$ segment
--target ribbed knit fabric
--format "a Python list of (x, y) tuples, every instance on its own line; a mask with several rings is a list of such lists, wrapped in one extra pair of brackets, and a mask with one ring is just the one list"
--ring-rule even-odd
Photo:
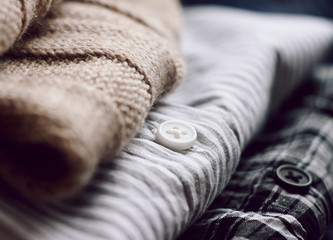
[[(176, 48), (179, 28), (180, 16), (177, 1), (138, 0), (134, 2), (127, 0), (95, 0), (87, 1), (66, 1), (54, 6), (45, 19), (31, 27), (27, 33), (0, 61), (0, 171), (3, 178), (10, 184), (26, 195), (39, 199), (52, 200), (70, 196), (81, 188), (91, 177), (97, 164), (105, 155), (114, 156), (122, 149), (141, 127), (151, 106), (161, 94), (170, 90), (182, 77), (182, 63)], [(14, 2), (7, 5), (15, 10), (25, 27), (33, 16), (19, 10), (24, 3), (27, 11), (37, 13), (36, 17), (44, 15), (52, 1), (23, 2), (21, 4)], [(4, 41), (2, 52), (22, 33), (24, 27), (18, 23), (12, 28), (17, 30), (15, 35), (12, 30), (6, 35), (9, 40)], [(8, 26), (1, 22), (2, 29)]]
[(1, 2), (0, 15), (0, 54), (4, 53), (7, 50), (13, 45), (15, 41), (21, 38), (21, 37), (32, 23), (36, 23), (40, 18), (44, 17), (54, 3), (62, 1), (60, 0), (4, 0)]
[[(247, 196), (259, 195), (263, 185), (269, 187), (271, 182), (259, 176), (273, 167), (267, 163), (272, 155), (261, 155), (261, 160), (238, 164), (242, 151), (262, 126), (266, 115), (270, 112), (272, 104), (279, 106), (284, 96), (291, 95), (292, 89), (304, 80), (303, 76), (314, 67), (333, 43), (333, 23), (324, 19), (302, 16), (260, 14), (225, 8), (190, 8), (185, 11), (185, 27), (183, 43), (183, 53), (188, 65), (188, 76), (177, 89), (159, 102), (150, 112), (144, 126), (127, 147), (115, 158), (100, 164), (95, 175), (84, 190), (69, 200), (50, 203), (42, 203), (21, 198), (0, 184), (0, 240), (6, 234), (9, 239), (32, 240), (168, 240), (175, 239), (205, 212), (215, 198), (224, 194), (223, 190), (232, 178), (232, 185), (236, 184), (233, 175), (239, 176), (239, 190), (248, 185), (249, 193), (235, 190), (235, 203), (240, 205)], [(304, 202), (308, 208), (296, 208), (295, 215), (303, 217), (299, 221), (294, 217), (280, 218), (277, 225), (266, 216), (254, 218), (257, 222), (264, 218), (273, 225), (283, 228), (284, 233), (295, 230), (288, 228), (290, 221), (298, 232), (322, 233), (331, 214), (333, 194), (333, 179), (332, 174), (322, 175), (333, 171), (333, 166), (329, 160), (332, 152), (332, 123), (323, 125), (322, 137), (330, 140), (319, 148), (315, 160), (310, 152), (319, 145), (313, 144), (305, 153), (311, 164), (305, 168), (316, 176), (316, 184), (311, 187), (313, 195), (300, 196), (292, 195), (298, 199), (310, 198)], [(183, 120), (195, 127), (198, 137), (194, 147), (200, 150), (173, 151), (157, 143), (152, 129), (156, 129), (166, 120)], [(262, 200), (263, 206), (286, 206), (281, 193), (269, 188), (269, 193), (276, 193), (271, 196), (263, 195)], [(251, 228), (251, 212), (249, 218), (240, 225), (231, 218), (225, 220), (232, 231), (238, 229), (246, 231)], [(287, 152), (296, 146), (309, 147), (307, 138), (295, 145), (286, 140), (282, 152), (297, 162), (297, 158)], [(224, 227), (217, 219), (216, 225), (212, 224), (210, 229)], [(296, 126), (294, 132), (286, 132), (285, 137), (299, 131)], [(330, 120), (326, 116), (316, 126)], [(287, 208), (283, 216), (287, 215), (292, 209)], [(276, 94), (279, 98), (272, 99), (272, 92)], [(237, 165), (242, 166), (241, 171), (236, 170)], [(301, 222), (311, 222), (302, 227)], [(281, 202), (273, 202), (276, 196)], [(253, 181), (258, 175), (260, 182)], [(185, 237), (180, 239), (194, 239)]]

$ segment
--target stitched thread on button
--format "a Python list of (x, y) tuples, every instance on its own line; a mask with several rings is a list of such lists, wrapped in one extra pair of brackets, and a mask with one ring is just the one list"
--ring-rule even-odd
[(299, 183), (301, 179), (302, 179), (304, 178), (300, 175), (295, 175), (297, 174), (293, 175), (295, 174), (291, 171), (288, 171), (286, 176), (284, 177), (291, 180), (297, 183)]
[(189, 150), (190, 148), (194, 146), (197, 136), (196, 130), (188, 123), (180, 120), (171, 120), (161, 123), (156, 131), (155, 136), (156, 142), (172, 150), (177, 151)]
[(285, 164), (280, 166), (276, 169), (276, 180), (278, 181), (279, 185), (285, 189), (290, 192), (305, 193), (309, 190), (309, 188), (312, 183), (312, 178), (310, 173), (294, 165), (289, 164)]
[(179, 131), (181, 130), (177, 127), (173, 127), (173, 130), (167, 130), (166, 132), (167, 134), (174, 135), (174, 136), (176, 139), (180, 139), (181, 137), (181, 135), (187, 135), (187, 132), (185, 131)]

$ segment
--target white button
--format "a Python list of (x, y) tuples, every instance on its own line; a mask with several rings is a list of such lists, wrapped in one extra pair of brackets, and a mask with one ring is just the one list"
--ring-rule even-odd
[(196, 141), (197, 135), (196, 131), (192, 126), (185, 122), (177, 120), (169, 120), (171, 121), (166, 121), (161, 124), (157, 130), (156, 135), (156, 141), (162, 145), (176, 151), (183, 150), (190, 148), (194, 145), (195, 141)]

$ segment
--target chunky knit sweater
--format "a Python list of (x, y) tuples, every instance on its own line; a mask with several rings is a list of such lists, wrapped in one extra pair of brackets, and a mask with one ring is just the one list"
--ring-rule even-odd
[(49, 0), (4, 0), (0, 12), (0, 93), (0, 171), (2, 179), (24, 195), (45, 200), (52, 200), (67, 197), (80, 190), (91, 177), (98, 163), (104, 158), (116, 155), (140, 129), (149, 110), (159, 96), (173, 88), (183, 75), (183, 66), (177, 50), (180, 14), (177, 0), (160, 1), (152, 0), (73, 0), (69, 1)]

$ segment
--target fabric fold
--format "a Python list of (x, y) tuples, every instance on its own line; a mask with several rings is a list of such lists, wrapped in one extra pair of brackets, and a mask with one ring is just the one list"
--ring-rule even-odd
[[(331, 214), (333, 206), (332, 174), (333, 170), (332, 161), (333, 126), (332, 113), (333, 68), (331, 64), (316, 69), (313, 78), (301, 87), (284, 108), (283, 113), (275, 116), (264, 131), (244, 153), (238, 168), (227, 187), (213, 203), (207, 211), (180, 239), (243, 239), (322, 239), (329, 224), (332, 219)], [(277, 179), (277, 168), (287, 164), (293, 166), (302, 171), (306, 170), (311, 175), (311, 185), (307, 191), (299, 191), (296, 186), (292, 188), (282, 184)], [(296, 175), (299, 179), (303, 175)]]
[(50, 9), (52, 5), (62, 0), (3, 0), (0, 12), (0, 55), (7, 51), (10, 47), (12, 47), (15, 41), (19, 40), (22, 36), (32, 24), (35, 24), (43, 18), (47, 13)]
[[(96, 169), (96, 173), (85, 189), (67, 201), (51, 203), (41, 203), (21, 198), (5, 187), (1, 188), (0, 208), (3, 212), (0, 216), (0, 227), (7, 235), (26, 240), (76, 239), (117, 240), (148, 240), (175, 239), (198, 219), (202, 216), (213, 201), (225, 189), (238, 165), (241, 152), (262, 128), (273, 104), (277, 107), (285, 100), (304, 79), (308, 71), (315, 66), (333, 42), (333, 34), (332, 23), (324, 19), (302, 16), (260, 14), (225, 8), (193, 8), (185, 10), (185, 30), (183, 38), (183, 51), (188, 67), (188, 75), (178, 88), (152, 108), (145, 122), (144, 126), (116, 158), (109, 157)], [(175, 119), (185, 121), (194, 127), (198, 137), (193, 149), (177, 152), (162, 146), (155, 141), (154, 130), (165, 121)], [(80, 75), (79, 71), (74, 71), (74, 75)], [(283, 28), (287, 23), (289, 31)], [(275, 93), (278, 98), (271, 98)], [(283, 20), (283, 27), (279, 22)]]
[[(26, 196), (46, 200), (54, 200), (71, 196), (82, 188), (92, 176), (97, 164), (106, 156), (115, 156), (134, 136), (142, 126), (150, 108), (161, 95), (171, 90), (183, 77), (183, 63), (178, 52), (177, 41), (173, 35), (180, 30), (179, 3), (175, 0), (164, 4), (153, 1), (136, 1), (145, 10), (146, 24), (142, 23), (129, 1), (121, 1), (122, 11), (113, 6), (121, 3), (117, 1), (66, 1), (54, 6), (45, 18), (30, 28), (28, 33), (7, 53), (0, 59), (0, 120), (3, 124), (0, 133), (0, 139), (3, 144), (1, 164), (6, 165), (0, 170), (3, 179)], [(52, 2), (40, 1), (33, 5), (28, 0), (25, 7), (37, 10), (36, 16), (42, 16), (50, 6)], [(150, 27), (149, 22), (156, 23), (157, 27)], [(166, 18), (169, 13), (178, 17)], [(154, 28), (162, 28), (160, 33)], [(125, 11), (132, 12), (130, 17)]]

